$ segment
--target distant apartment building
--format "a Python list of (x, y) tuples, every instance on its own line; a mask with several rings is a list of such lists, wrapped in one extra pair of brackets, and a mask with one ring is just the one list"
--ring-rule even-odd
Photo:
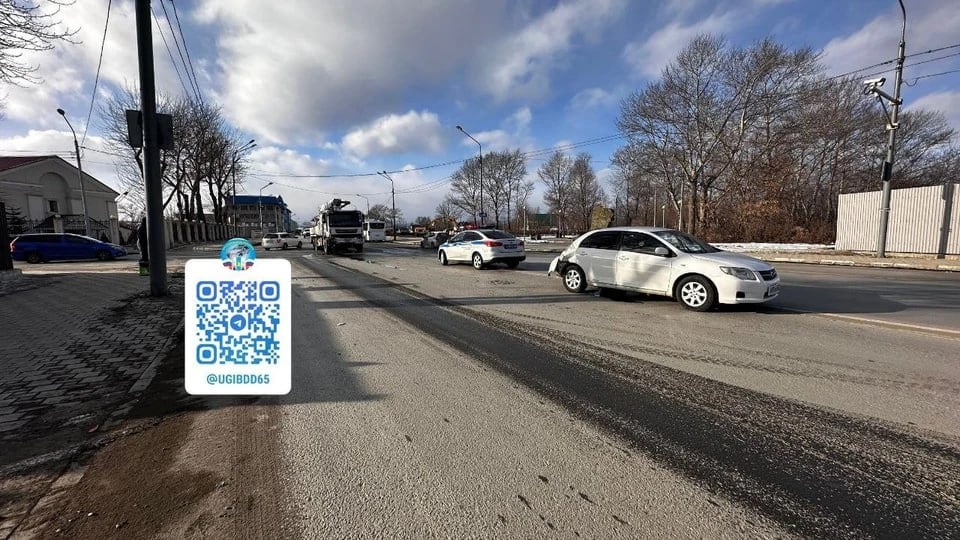
[(294, 231), (297, 227), (292, 218), (292, 213), (281, 196), (271, 196), (238, 195), (234, 197), (228, 197), (224, 210), (227, 223), (236, 224), (242, 227), (250, 227), (254, 230), (261, 230), (265, 232), (271, 232)]

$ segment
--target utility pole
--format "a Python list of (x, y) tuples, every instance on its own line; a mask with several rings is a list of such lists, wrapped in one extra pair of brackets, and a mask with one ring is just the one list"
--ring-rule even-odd
[(158, 297), (167, 295), (166, 260), (163, 217), (162, 183), (160, 173), (160, 163), (158, 139), (158, 125), (156, 111), (155, 78), (152, 37), (150, 0), (136, 0), (135, 9), (139, 63), (142, 117), (144, 134), (143, 145), (145, 186), (146, 190), (147, 229), (149, 260), (150, 286), (151, 296)]
[(239, 236), (238, 210), (238, 206), (236, 198), (236, 167), (238, 160), (238, 155), (243, 152), (251, 149), (256, 146), (255, 139), (251, 139), (247, 143), (233, 151), (233, 158), (231, 163), (232, 181), (233, 179), (232, 194), (233, 199), (232, 204), (233, 208), (234, 236)]
[(390, 177), (386, 171), (383, 171), (378, 173), (379, 174), (391, 182), (392, 213), (392, 221), (394, 241), (398, 240), (397, 239), (396, 217), (395, 194), (395, 187), (393, 179)]
[[(891, 187), (891, 178), (894, 161), (896, 138), (896, 131), (898, 127), (898, 116), (901, 103), (900, 95), (903, 66), (905, 58), (905, 38), (906, 16), (905, 8), (902, 0), (899, 1), (902, 12), (902, 28), (895, 74), (895, 80), (894, 95), (892, 101), (892, 111), (887, 128), (889, 135), (886, 159), (882, 166), (882, 195), (880, 224), (877, 245), (877, 258), (885, 257), (886, 244), (890, 209)], [(878, 101), (882, 95), (876, 85), (871, 90), (878, 95)]]

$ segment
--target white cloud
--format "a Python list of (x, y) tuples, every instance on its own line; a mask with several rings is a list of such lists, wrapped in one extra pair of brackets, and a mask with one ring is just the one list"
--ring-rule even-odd
[(585, 110), (595, 108), (603, 108), (615, 105), (618, 101), (617, 97), (612, 93), (600, 88), (595, 87), (582, 90), (573, 97), (570, 102), (570, 107), (575, 110)]
[(435, 113), (425, 111), (417, 112), (412, 110), (402, 115), (392, 114), (379, 118), (368, 125), (354, 130), (344, 136), (340, 146), (345, 152), (360, 157), (364, 157), (376, 154), (400, 154), (408, 152), (421, 151), (436, 153), (443, 151), (445, 147), (444, 130)]
[(449, 2), (445, 1), (391, 2), (368, 0), (314, 2), (310, 0), (273, 2), (267, 10), (260, 0), (202, 0), (194, 13), (196, 20), (217, 32), (218, 72), (225, 111), (234, 124), (274, 143), (315, 143), (318, 137), (382, 114), (403, 102), (405, 90), (439, 84), (474, 57), (479, 44), (493, 40), (504, 31), (505, 2)]
[(920, 108), (939, 111), (943, 113), (951, 126), (960, 133), (960, 91), (945, 91), (925, 95), (912, 102), (907, 102), (905, 109)]
[[(520, 149), (525, 150), (530, 150), (534, 148), (535, 140), (530, 136), (529, 127), (532, 120), (532, 114), (529, 107), (522, 107), (503, 120), (501, 129), (485, 131), (474, 134), (475, 138), (483, 145), (484, 152)], [(462, 144), (467, 147), (476, 144), (467, 137)]]
[[(99, 57), (107, 8), (107, 0), (85, 0), (63, 5), (58, 16), (61, 23), (57, 28), (77, 32), (70, 39), (76, 43), (58, 42), (53, 50), (36, 52), (25, 51), (22, 58), (27, 64), (38, 68), (34, 75), (43, 80), (42, 84), (6, 88), (5, 113), (9, 119), (26, 123), (33, 127), (61, 127), (64, 121), (55, 113), (57, 107), (66, 109), (75, 128), (81, 133), (84, 129)], [(105, 43), (99, 84), (98, 99), (102, 99), (107, 84), (136, 86), (139, 81), (134, 4), (130, 1), (117, 0), (112, 3), (109, 27)], [(153, 38), (158, 92), (176, 96), (183, 92), (163, 44), (160, 34), (154, 25)], [(93, 110), (90, 129), (95, 131), (97, 110)]]
[(621, 13), (627, 2), (621, 0), (576, 0), (560, 4), (534, 21), (498, 46), (491, 49), (481, 70), (478, 82), (483, 89), (499, 101), (522, 98), (535, 99), (547, 94), (550, 84), (550, 72), (563, 60), (563, 55), (573, 47), (575, 39), (579, 37), (590, 39)]
[[(822, 61), (828, 73), (839, 74), (862, 68), (868, 65), (895, 58), (901, 32), (902, 15), (898, 5), (894, 3), (881, 15), (874, 18), (861, 28), (852, 34), (835, 38), (824, 47)], [(929, 1), (911, 2), (907, 7), (907, 24), (906, 31), (907, 55), (955, 43), (960, 22), (960, 11), (953, 0), (933, 0)], [(942, 64), (931, 63), (917, 68), (905, 68), (905, 78), (939, 70), (930, 68)], [(892, 73), (895, 66), (891, 63), (885, 67)], [(874, 71), (882, 71), (883, 67)]]
[(675, 59), (678, 53), (697, 35), (706, 33), (717, 34), (728, 32), (738, 27), (743, 20), (742, 16), (733, 11), (722, 13), (715, 13), (705, 19), (689, 24), (683, 24), (679, 22), (672, 22), (655, 32), (642, 42), (631, 42), (624, 49), (622, 55), (624, 59), (635, 71), (641, 77), (656, 78), (666, 65)]
[(506, 123), (509, 126), (516, 132), (524, 131), (528, 128), (532, 119), (532, 114), (529, 107), (524, 106), (516, 111), (514, 114), (509, 117)]

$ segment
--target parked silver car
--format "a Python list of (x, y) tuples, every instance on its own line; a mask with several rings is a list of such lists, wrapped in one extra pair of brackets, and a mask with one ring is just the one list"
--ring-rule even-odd
[(776, 298), (780, 291), (780, 279), (774, 267), (763, 261), (742, 254), (726, 252), (681, 231), (655, 227), (620, 227), (594, 230), (579, 237), (551, 263), (547, 274), (558, 273), (568, 291), (577, 293), (585, 290), (588, 286), (661, 295), (676, 298), (685, 308), (697, 311), (707, 311), (717, 304), (763, 303)]
[(450, 235), (445, 232), (430, 232), (421, 239), (420, 244), (420, 248), (437, 248), (449, 239)]

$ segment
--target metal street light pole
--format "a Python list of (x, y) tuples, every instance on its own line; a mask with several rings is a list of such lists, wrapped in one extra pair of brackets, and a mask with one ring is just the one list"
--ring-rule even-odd
[(395, 187), (393, 179), (390, 177), (386, 171), (383, 171), (378, 173), (379, 174), (391, 182), (392, 211), (392, 221), (394, 241), (398, 240), (397, 239), (396, 217), (395, 194)]
[(272, 185), (273, 185), (273, 182), (269, 182), (261, 188), (260, 187), (258, 199), (259, 209), (260, 230), (261, 236), (263, 233), (263, 225), (262, 198), (262, 194), (263, 190)]
[(367, 210), (366, 214), (368, 217), (369, 211), (369, 200), (367, 197), (360, 194), (356, 194), (357, 198), (358, 197), (364, 198), (366, 202), (366, 206)]
[(902, 102), (900, 95), (903, 66), (905, 58), (905, 38), (906, 16), (905, 8), (902, 0), (898, 0), (902, 11), (902, 28), (895, 74), (895, 84), (890, 123), (887, 127), (889, 136), (886, 159), (882, 166), (882, 196), (880, 224), (877, 246), (877, 258), (885, 257), (888, 224), (890, 209), (891, 187), (891, 177), (894, 159), (899, 109)]
[(73, 135), (77, 162), (79, 185), (80, 183), (82, 209), (84, 222), (85, 235), (89, 237), (91, 233), (88, 214), (85, 190), (79, 146), (75, 131), (65, 114), (65, 112), (62, 108), (58, 108), (57, 111), (65, 120)]
[(482, 151), (482, 147), (481, 143), (463, 129), (461, 125), (457, 125), (456, 128), (469, 138), (479, 145), (479, 166), (480, 170), (479, 175), (479, 205), (480, 209), (479, 216), (481, 220), (481, 227), (486, 216), (483, 207), (483, 174)]

